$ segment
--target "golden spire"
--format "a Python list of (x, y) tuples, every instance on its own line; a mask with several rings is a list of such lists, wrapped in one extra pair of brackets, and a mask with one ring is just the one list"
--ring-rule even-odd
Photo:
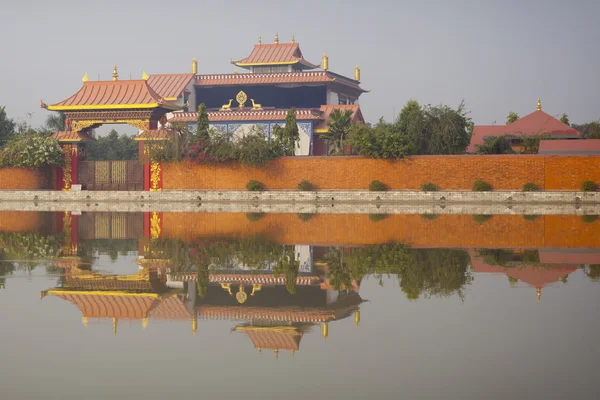
[(293, 358), (295, 355), (295, 351), (293, 348), (291, 353), (292, 355)]
[(113, 335), (115, 335), (116, 337), (117, 331), (117, 318), (113, 318), (112, 320), (113, 330)]
[(262, 43), (262, 38), (260, 35), (258, 38), (258, 44), (261, 45)]
[(196, 335), (197, 331), (197, 315), (194, 315), (192, 318), (192, 331), (194, 336)]
[(274, 42), (275, 44), (279, 44), (279, 37), (277, 32), (275, 38)]
[(292, 35), (292, 39), (291, 42), (294, 43), (295, 43), (295, 35)]
[(537, 110), (542, 110), (541, 100), (538, 96)]
[(192, 74), (197, 74), (198, 70), (198, 62), (196, 57), (194, 57), (192, 61)]
[(148, 318), (143, 318), (142, 321), (142, 325), (143, 329), (147, 329), (146, 328), (148, 325)]
[(538, 304), (541, 300), (541, 288), (537, 288), (537, 294)]
[(328, 323), (326, 322), (322, 324), (322, 335), (325, 340), (327, 340), (328, 336)]
[(358, 327), (360, 323), (360, 310), (356, 310), (355, 312), (354, 319), (356, 327)]
[(142, 79), (146, 81), (150, 78), (149, 77), (148, 74), (144, 71), (143, 70)]
[(356, 65), (355, 72), (355, 79), (356, 81), (360, 81), (360, 73), (361, 73), (360, 69), (358, 65)]
[(112, 81), (117, 81), (118, 79), (118, 75), (116, 63), (113, 68), (112, 79)]
[(328, 57), (327, 53), (324, 53), (322, 61), (322, 69), (326, 71), (328, 70)]
[(89, 79), (88, 74), (87, 72), (86, 72), (83, 77), (82, 80), (83, 83), (88, 82)]
[(274, 349), (275, 357), (277, 361), (279, 357), (279, 351), (278, 349)]
[(258, 354), (261, 355), (262, 353), (262, 349), (260, 348), (258, 348)]
[(88, 318), (84, 316), (82, 318), (82, 324), (87, 327), (88, 325)]

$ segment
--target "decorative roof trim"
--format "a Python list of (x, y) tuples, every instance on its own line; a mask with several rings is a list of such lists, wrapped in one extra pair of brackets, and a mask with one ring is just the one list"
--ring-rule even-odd
[(157, 298), (160, 296), (155, 293), (136, 293), (116, 291), (82, 291), (60, 290), (54, 289), (52, 290), (48, 290), (47, 293), (49, 295), (62, 295), (66, 294), (75, 295), (89, 295), (112, 296), (117, 296), (140, 297), (148, 297)]

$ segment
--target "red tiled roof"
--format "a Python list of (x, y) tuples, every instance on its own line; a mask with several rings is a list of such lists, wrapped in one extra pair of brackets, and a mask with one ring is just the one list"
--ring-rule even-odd
[(166, 100), (176, 100), (184, 91), (187, 85), (194, 79), (195, 75), (193, 74), (152, 74), (148, 80), (148, 85), (160, 96)]
[(178, 320), (189, 319), (191, 316), (185, 305), (177, 296), (173, 295), (159, 298), (152, 307), (148, 314), (149, 318), (153, 319), (174, 320)]
[(256, 44), (251, 54), (247, 57), (241, 60), (231, 62), (237, 66), (244, 67), (266, 65), (287, 65), (300, 64), (310, 69), (319, 67), (304, 59), (298, 43), (282, 43), (280, 44)]
[(132, 295), (125, 292), (123, 295), (113, 294), (100, 294), (96, 292), (91, 292), (88, 294), (66, 291), (62, 292), (57, 290), (51, 290), (49, 293), (75, 304), (80, 310), (84, 317), (95, 318), (114, 318), (141, 319), (146, 317), (149, 309), (156, 300), (157, 295), (149, 294)]
[(253, 342), (254, 348), (260, 349), (299, 350), (300, 341), (303, 335), (297, 328), (288, 326), (278, 327), (265, 327), (245, 326), (235, 327), (235, 331), (245, 333), (251, 340)]
[(91, 142), (97, 140), (84, 133), (79, 132), (63, 131), (56, 131), (51, 137), (56, 140), (60, 142)]
[(581, 140), (541, 140), (538, 154), (600, 154), (600, 139), (583, 139)]
[(152, 89), (145, 80), (119, 80), (115, 81), (89, 81), (84, 83), (80, 90), (70, 97), (60, 102), (53, 105), (47, 106), (47, 110), (62, 111), (88, 109), (118, 109), (153, 108), (160, 107), (175, 110), (180, 108), (180, 107), (165, 100)]
[(470, 144), (467, 149), (467, 153), (476, 151), (475, 145), (484, 143), (486, 137), (510, 135), (519, 136), (531, 136), (545, 134), (549, 134), (555, 137), (576, 137), (582, 134), (573, 128), (541, 110), (538, 110), (508, 125), (480, 126), (476, 126), (473, 133)]
[(322, 105), (320, 109), (322, 113), (319, 123), (315, 127), (315, 131), (318, 132), (328, 131), (328, 127), (327, 123), (329, 119), (330, 115), (333, 110), (338, 109), (343, 112), (346, 110), (351, 110), (353, 114), (352, 113), (351, 123), (365, 123), (362, 113), (358, 104), (350, 104), (348, 105)]
[[(208, 112), (209, 122), (234, 121), (284, 121), (288, 110), (286, 109), (270, 109), (259, 110), (247, 109), (241, 110), (233, 108), (232, 111), (220, 111)], [(193, 112), (173, 112), (169, 118), (168, 122), (195, 122), (197, 119), (197, 113)], [(296, 120), (318, 120), (320, 117), (320, 111), (315, 109), (296, 109)]]
[(307, 84), (330, 83), (335, 82), (352, 88), (360, 91), (365, 92), (356, 81), (344, 77), (327, 71), (309, 71), (305, 72), (266, 73), (221, 74), (213, 75), (198, 75), (195, 86), (209, 86), (230, 85), (234, 86), (245, 85), (260, 85), (287, 84), (292, 85)]
[(298, 322), (327, 322), (335, 319), (339, 311), (322, 309), (300, 309), (296, 307), (282, 307), (274, 308), (270, 307), (224, 306), (200, 305), (198, 308), (198, 314), (201, 318), (214, 319), (222, 319), (245, 320), (260, 319), (277, 321)]
[(138, 141), (159, 140), (166, 140), (170, 138), (176, 134), (175, 131), (170, 130), (166, 129), (159, 129), (157, 130), (145, 130), (138, 134), (134, 139)]

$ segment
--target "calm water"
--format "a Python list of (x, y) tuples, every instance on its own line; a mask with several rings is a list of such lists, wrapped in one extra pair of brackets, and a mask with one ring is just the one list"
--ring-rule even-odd
[(95, 214), (0, 212), (0, 399), (158, 399), (182, 397), (263, 399), (268, 398), (389, 399), (394, 398), (493, 399), (595, 399), (599, 398), (600, 276), (600, 220), (587, 216), (358, 215), (161, 213)]

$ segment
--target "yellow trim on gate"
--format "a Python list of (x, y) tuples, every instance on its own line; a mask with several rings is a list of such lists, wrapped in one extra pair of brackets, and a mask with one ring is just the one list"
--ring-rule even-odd
[(92, 295), (115, 296), (142, 297), (158, 298), (160, 296), (155, 293), (136, 293), (113, 291), (81, 291), (59, 290), (48, 290), (47, 293), (49, 295), (59, 295), (63, 294), (78, 295)]
[(129, 109), (152, 108), (156, 108), (161, 107), (175, 110), (181, 108), (180, 106), (167, 104), (151, 103), (153, 104), (134, 104), (112, 105), (107, 104), (101, 105), (81, 105), (65, 106), (49, 105), (46, 109), (53, 111), (85, 110), (102, 109)]

